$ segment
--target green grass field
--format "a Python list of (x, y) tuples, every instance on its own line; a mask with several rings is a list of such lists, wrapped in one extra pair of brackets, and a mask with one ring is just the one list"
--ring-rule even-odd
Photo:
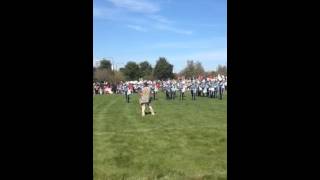
[(197, 97), (196, 101), (192, 101), (190, 92), (187, 92), (187, 97), (182, 102), (177, 99), (173, 101), (166, 100), (163, 93), (157, 94), (157, 100), (152, 102), (156, 115), (147, 114), (145, 117), (141, 117), (141, 112), (138, 103), (138, 96), (135, 94), (131, 96), (131, 103), (126, 103), (123, 95), (114, 95), (94, 96), (93, 101), (93, 117), (94, 123), (93, 128), (93, 142), (94, 180), (125, 179), (132, 179), (136, 180), (141, 179), (173, 179), (186, 180), (190, 179), (199, 180), (203, 179), (222, 180), (227, 179), (227, 94), (222, 100), (203, 97)]

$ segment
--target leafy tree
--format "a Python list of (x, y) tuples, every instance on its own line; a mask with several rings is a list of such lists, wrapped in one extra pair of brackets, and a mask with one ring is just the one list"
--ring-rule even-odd
[[(151, 65), (148, 61), (143, 61), (145, 62), (141, 62), (139, 65), (140, 71), (140, 76), (144, 78), (144, 79), (148, 79), (151, 77), (149, 76), (153, 74), (152, 73), (153, 69)], [(149, 78), (147, 78), (148, 76)]]
[(187, 61), (187, 65), (180, 73), (180, 75), (187, 77), (185, 78), (190, 78), (197, 77), (201, 75), (205, 75), (205, 71), (201, 63), (200, 62), (196, 62), (196, 64), (193, 60), (189, 60)]
[(111, 67), (112, 65), (110, 61), (105, 59), (102, 59), (100, 62), (99, 70), (100, 69), (104, 69), (111, 70), (112, 68)]
[(160, 57), (158, 61), (156, 63), (154, 70), (154, 77), (157, 79), (164, 80), (169, 78), (173, 78), (173, 65), (169, 63), (166, 59), (167, 58), (161, 57)]
[(205, 71), (201, 63), (200, 62), (196, 62), (195, 67), (195, 75), (197, 76), (206, 74), (205, 73)]
[(130, 61), (125, 65), (125, 66), (123, 70), (122, 70), (125, 76), (126, 80), (138, 80), (140, 77), (140, 70), (139, 65), (134, 62)]

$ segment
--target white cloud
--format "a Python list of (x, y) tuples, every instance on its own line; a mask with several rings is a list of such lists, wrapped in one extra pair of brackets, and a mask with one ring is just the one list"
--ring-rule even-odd
[(147, 29), (137, 25), (128, 25), (126, 26), (137, 31), (144, 32), (148, 31), (147, 30)]
[(114, 9), (105, 7), (102, 8), (98, 7), (94, 7), (93, 10), (93, 14), (94, 18), (104, 19), (111, 20), (121, 20), (121, 17), (123, 20), (123, 12), (118, 9)]
[(111, 2), (115, 7), (100, 7), (94, 6), (93, 13), (94, 18), (103, 19), (117, 22), (121, 22), (127, 24), (137, 24), (135, 25), (125, 25), (132, 29), (139, 31), (146, 32), (148, 26), (148, 29), (154, 29), (158, 30), (171, 32), (179, 34), (187, 35), (191, 35), (193, 32), (189, 30), (175, 27), (172, 20), (167, 19), (166, 17), (162, 16), (157, 13), (160, 9), (159, 5), (145, 0), (106, 0)]
[(160, 9), (160, 8), (157, 4), (149, 2), (150, 1), (142, 0), (107, 0), (109, 1), (115, 5), (117, 7), (126, 9), (133, 12), (144, 13), (154, 13), (159, 11)]

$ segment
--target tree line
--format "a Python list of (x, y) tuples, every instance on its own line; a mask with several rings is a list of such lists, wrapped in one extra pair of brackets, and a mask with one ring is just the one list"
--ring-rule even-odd
[(131, 61), (127, 62), (127, 63), (124, 67), (117, 70), (112, 69), (112, 65), (110, 60), (105, 59), (101, 59), (99, 67), (93, 67), (93, 79), (97, 81), (107, 81), (112, 83), (116, 83), (121, 81), (136, 80), (140, 79), (140, 78), (144, 79), (153, 80), (163, 80), (176, 78), (181, 77), (188, 78), (192, 78), (200, 76), (208, 77), (209, 76), (215, 76), (218, 74), (227, 75), (227, 66), (222, 65), (218, 65), (217, 69), (214, 71), (205, 71), (201, 63), (197, 61), (196, 63), (192, 60), (188, 60), (185, 68), (178, 73), (173, 73), (173, 65), (169, 63), (165, 57), (160, 57), (157, 61), (154, 67), (147, 61), (143, 61), (138, 63)]

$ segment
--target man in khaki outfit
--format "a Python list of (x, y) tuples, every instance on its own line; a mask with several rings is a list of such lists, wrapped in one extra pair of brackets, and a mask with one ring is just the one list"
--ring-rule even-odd
[(139, 101), (141, 106), (142, 111), (142, 115), (144, 118), (145, 114), (145, 112), (146, 104), (148, 106), (152, 115), (154, 115), (154, 112), (152, 107), (150, 103), (151, 103), (150, 98), (151, 89), (148, 86), (147, 82), (145, 82), (143, 87), (140, 93), (140, 97)]

